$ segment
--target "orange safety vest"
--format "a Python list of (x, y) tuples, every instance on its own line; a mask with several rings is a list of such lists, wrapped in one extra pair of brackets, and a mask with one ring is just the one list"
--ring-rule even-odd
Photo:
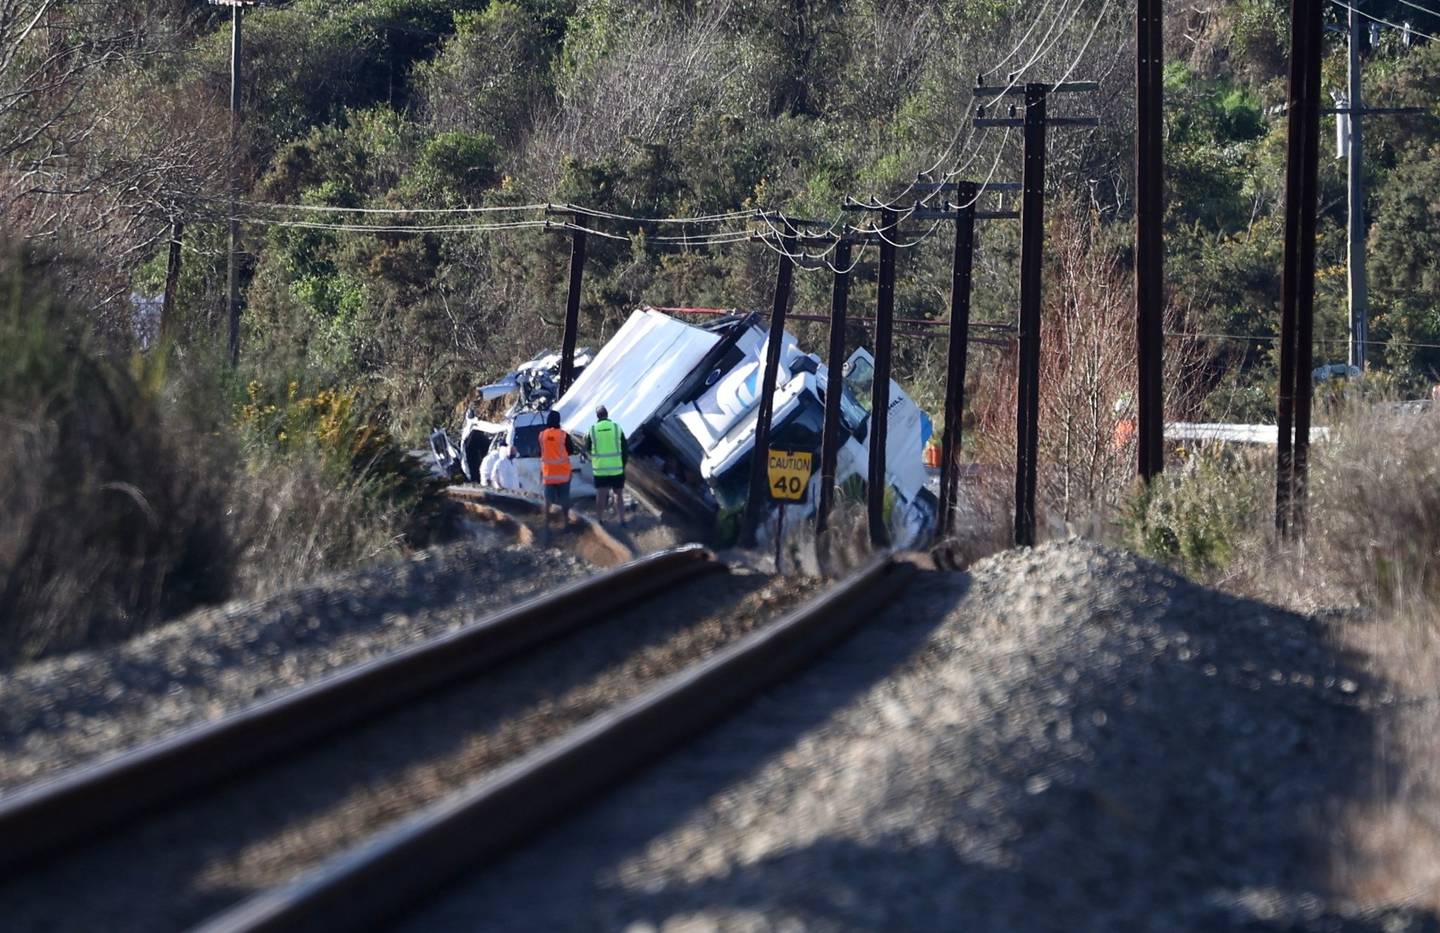
[(570, 483), (572, 470), (570, 458), (566, 448), (567, 435), (561, 428), (547, 428), (540, 433), (539, 438), (541, 454), (541, 475), (544, 485)]

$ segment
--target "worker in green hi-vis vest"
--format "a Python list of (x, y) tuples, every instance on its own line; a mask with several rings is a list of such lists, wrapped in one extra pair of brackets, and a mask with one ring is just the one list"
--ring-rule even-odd
[(608, 504), (613, 493), (615, 505), (615, 514), (620, 527), (625, 527), (625, 514), (623, 496), (626, 463), (628, 458), (628, 446), (624, 433), (618, 425), (609, 419), (607, 408), (603, 405), (596, 408), (596, 421), (588, 433), (588, 451), (591, 462), (596, 492), (596, 518), (603, 522)]

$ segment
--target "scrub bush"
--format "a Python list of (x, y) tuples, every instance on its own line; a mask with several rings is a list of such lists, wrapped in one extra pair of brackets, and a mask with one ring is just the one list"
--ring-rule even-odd
[(1267, 516), (1268, 475), (1244, 458), (1203, 449), (1192, 454), (1182, 468), (1170, 470), (1147, 485), (1138, 485), (1129, 500), (1120, 520), (1132, 547), (1141, 553), (1176, 566), (1198, 579), (1212, 580), (1228, 568)]
[(49, 297), (42, 263), (18, 256), (0, 267), (0, 540), (0, 664), (117, 640), (200, 605), (267, 591), (389, 551), (425, 545), (448, 528), (448, 511), (437, 484), (385, 429), (383, 413), (346, 389), (302, 392), (296, 380), (252, 381), (238, 403), (231, 387), (238, 383), (227, 363), (197, 361), (193, 372), (167, 372), (164, 349), (142, 356), (107, 345), (90, 329), (88, 316)]
[(151, 621), (221, 597), (230, 589), (237, 543), (226, 527), (225, 471), (202, 439), (187, 426), (167, 417), (162, 399), (164, 374), (157, 361), (128, 360), (102, 353), (80, 314), (45, 298), (36, 264), (19, 262), (0, 273), (0, 397), (0, 603), (0, 657), (35, 655), (62, 646), (124, 635)]

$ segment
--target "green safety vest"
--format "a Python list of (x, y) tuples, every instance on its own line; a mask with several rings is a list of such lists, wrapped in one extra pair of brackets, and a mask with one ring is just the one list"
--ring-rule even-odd
[(590, 431), (591, 462), (594, 477), (622, 476), (625, 471), (622, 453), (622, 433), (618, 425), (609, 420), (597, 421)]

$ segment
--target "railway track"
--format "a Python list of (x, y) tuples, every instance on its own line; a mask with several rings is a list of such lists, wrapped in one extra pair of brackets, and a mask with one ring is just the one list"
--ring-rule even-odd
[(474, 675), (685, 580), (724, 569), (705, 548), (690, 546), (661, 552), (506, 609), (474, 625), (324, 679), (308, 687), (94, 765), (81, 768), (0, 800), (0, 871), (25, 867), (96, 837), (155, 808), (263, 764), (292, 750), (470, 675)]
[(263, 893), (215, 917), (200, 928), (206, 933), (244, 933), (366, 929), (403, 913), (405, 909), (467, 869), (504, 855), (587, 800), (664, 754), (695, 733), (726, 717), (751, 697), (783, 680), (839, 641), (893, 598), (914, 571), (910, 565), (885, 557), (782, 618), (671, 677), (649, 691), (600, 716), (292, 882)]
[[(18, 929), (30, 926), (125, 929), (185, 929), (211, 915), (210, 929), (346, 929), (372, 925), (377, 917), (396, 914), (442, 880), (492, 857), (728, 712), (850, 631), (901, 585), (910, 568), (885, 559), (812, 601), (806, 588), (767, 595), (768, 578), (730, 576), (707, 550), (691, 546), (654, 555), (507, 610), (467, 629), (352, 670), (242, 713), (0, 800), (0, 861), (12, 878), (0, 887)], [(401, 768), (377, 782), (350, 773), (415, 732), (428, 731), (443, 754), (466, 747), (448, 763)], [(318, 845), (310, 813), (271, 816), (262, 800), (314, 793), (304, 784), (375, 784), (354, 799), (323, 789)], [(495, 714), (498, 725), (480, 741), (458, 737), (495, 694), (533, 693)], [(704, 613), (747, 615), (749, 621), (685, 625), (654, 620), (663, 604), (677, 620)], [(338, 810), (374, 811), (339, 830), (322, 829)], [(613, 653), (561, 674), (561, 657), (595, 655)], [(240, 840), (226, 839), (221, 859), (207, 838), (231, 833), (238, 817)], [(172, 894), (177, 904), (146, 912), (143, 903)], [(554, 685), (530, 690), (536, 672), (553, 672)], [(146, 852), (158, 852), (169, 867), (148, 865)], [(36, 922), (56, 910), (68, 922)], [(586, 625), (608, 615), (615, 627)], [(435, 786), (411, 793), (411, 782)], [(273, 850), (299, 849), (276, 860)], [(567, 687), (594, 675), (597, 683)]]

